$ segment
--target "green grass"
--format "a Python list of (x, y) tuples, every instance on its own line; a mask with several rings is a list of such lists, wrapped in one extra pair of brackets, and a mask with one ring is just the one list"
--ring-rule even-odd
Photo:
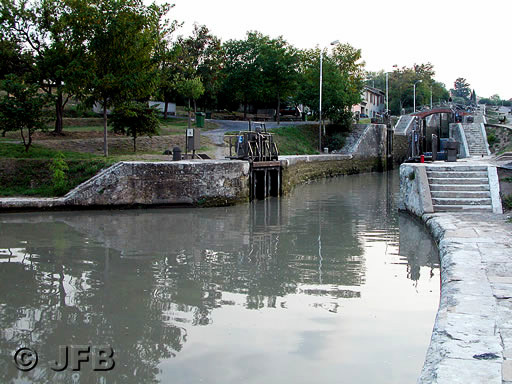
[[(118, 161), (116, 157), (103, 158), (97, 155), (66, 151), (58, 151), (36, 145), (31, 146), (27, 153), (22, 144), (2, 143), (0, 147), (0, 196), (41, 196), (45, 197), (54, 196), (65, 193), (96, 174), (101, 169), (109, 166)], [(51, 166), (53, 160), (58, 152), (62, 153), (69, 169), (65, 172), (67, 180), (65, 189), (58, 191), (53, 184)]]
[(295, 155), (314, 154), (318, 154), (318, 126), (300, 125), (302, 126), (289, 126), (270, 130), (274, 135), (279, 151), (279, 155)]
[(0, 146), (0, 158), (21, 159), (53, 159), (58, 152), (62, 152), (66, 159), (86, 159), (99, 158), (99, 155), (67, 151), (59, 151), (34, 144), (30, 147), (28, 152), (26, 152), (24, 147), (22, 144), (6, 143), (2, 143)]
[[(273, 135), (276, 143), (278, 147), (279, 155), (295, 155), (318, 154), (318, 125), (302, 125), (300, 126), (288, 126), (280, 128), (276, 128), (269, 130)], [(224, 136), (234, 135), (238, 135), (240, 131), (227, 131)]]
[(92, 177), (102, 169), (111, 165), (116, 162), (111, 159), (77, 160), (65, 160), (69, 169), (65, 173), (66, 180), (64, 188), (58, 188), (53, 185), (53, 174), (51, 170), (52, 160), (34, 159), (12, 159), (5, 162), (0, 162), (3, 167), (9, 167), (0, 172), (0, 196), (37, 196), (48, 197), (62, 195), (81, 183)]

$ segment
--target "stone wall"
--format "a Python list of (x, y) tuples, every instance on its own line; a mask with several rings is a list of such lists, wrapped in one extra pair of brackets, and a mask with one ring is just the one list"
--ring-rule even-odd
[(229, 205), (249, 201), (249, 163), (240, 161), (189, 161), (174, 162), (120, 162), (105, 170), (77, 187), (61, 198), (0, 198), (0, 210), (44, 209), (67, 208), (72, 207), (77, 208), (137, 206), (152, 205), (173, 205), (218, 206)]
[(409, 164), (405, 163), (400, 166), (400, 190), (399, 209), (411, 212), (420, 217), (424, 214), (434, 212), (432, 202), (428, 180), (425, 166), (422, 164)]
[(308, 182), (312, 180), (342, 175), (346, 175), (383, 170), (382, 161), (379, 157), (358, 158), (354, 158), (349, 155), (318, 155), (314, 156), (286, 156), (281, 160), (282, 172), (282, 194), (288, 194), (293, 188), (296, 185)]
[(310, 155), (310, 156), (280, 156), (282, 171), (282, 190), (283, 194), (289, 193), (295, 185), (321, 178), (377, 171), (381, 171), (386, 168), (386, 137), (387, 133), (386, 126), (382, 124), (368, 124), (365, 129), (364, 132), (355, 144), (351, 154)]

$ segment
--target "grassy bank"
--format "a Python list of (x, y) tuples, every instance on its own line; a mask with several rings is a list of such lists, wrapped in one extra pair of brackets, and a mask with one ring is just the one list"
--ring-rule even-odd
[(46, 197), (62, 195), (93, 176), (100, 170), (107, 167), (116, 162), (116, 158), (104, 158), (88, 154), (73, 152), (61, 152), (64, 156), (63, 160), (66, 167), (63, 185), (57, 186), (54, 180), (54, 171), (52, 167), (59, 151), (42, 147), (35, 145), (27, 153), (21, 144), (1, 143), (0, 148), (0, 196), (41, 196)]
[(318, 127), (311, 125), (303, 125), (299, 126), (290, 126), (270, 130), (274, 135), (275, 140), (278, 146), (280, 155), (295, 155), (318, 154)]

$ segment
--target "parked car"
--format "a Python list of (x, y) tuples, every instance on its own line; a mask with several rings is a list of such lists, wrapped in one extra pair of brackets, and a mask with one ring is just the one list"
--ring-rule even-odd
[(301, 115), (299, 110), (298, 107), (294, 106), (286, 106), (280, 109), (280, 115), (283, 116), (299, 116)]
[(370, 117), (366, 114), (360, 114), (359, 117), (362, 118), (368, 118)]

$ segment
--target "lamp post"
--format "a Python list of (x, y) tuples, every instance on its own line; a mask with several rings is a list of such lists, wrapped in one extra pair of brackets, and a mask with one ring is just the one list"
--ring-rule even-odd
[[(320, 54), (320, 67), (319, 88), (319, 151), (321, 154), (322, 150), (322, 93), (323, 71), (323, 49), (321, 49)], [(331, 41), (330, 45), (335, 45), (339, 43), (339, 40), (336, 40), (332, 42)]]
[[(389, 113), (389, 73), (391, 72), (386, 72), (386, 79), (385, 77), (386, 83), (386, 112)], [(393, 68), (396, 68), (399, 67), (395, 64), (394, 66), (393, 64)]]
[(413, 113), (417, 112), (416, 111), (416, 94), (415, 90), (416, 88), (416, 84), (423, 82), (421, 81), (423, 80), (419, 80), (414, 83), (413, 92), (413, 99), (414, 97), (413, 105), (414, 105), (413, 109)]

